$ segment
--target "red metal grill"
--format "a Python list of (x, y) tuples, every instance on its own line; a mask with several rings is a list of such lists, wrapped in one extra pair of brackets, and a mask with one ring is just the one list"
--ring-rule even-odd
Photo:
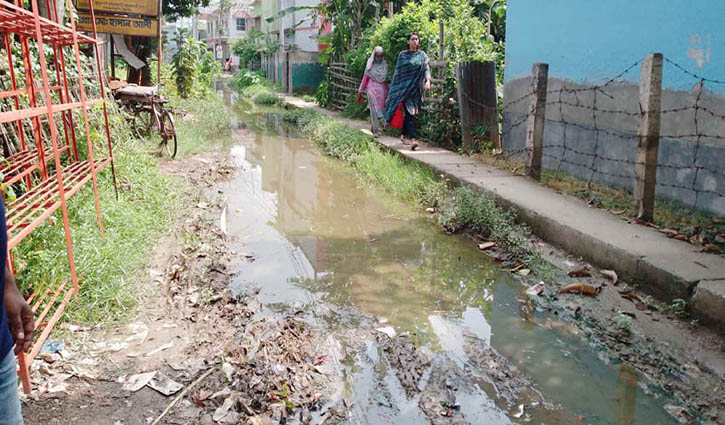
[[(0, 161), (3, 183), (10, 185), (25, 183), (24, 192), (17, 199), (6, 204), (6, 218), (9, 254), (27, 236), (57, 211), (61, 212), (70, 267), (70, 280), (52, 286), (41, 284), (31, 286), (27, 299), (36, 315), (36, 323), (39, 333), (29, 354), (19, 354), (19, 372), (25, 393), (30, 391), (29, 367), (63, 312), (70, 299), (80, 291), (74, 259), (66, 202), (88, 182), (92, 182), (99, 230), (103, 234), (96, 175), (110, 164), (116, 186), (110, 131), (105, 100), (105, 93), (95, 28), (95, 19), (92, 2), (90, 6), (93, 29), (92, 37), (77, 32), (73, 19), (70, 27), (65, 26), (57, 19), (55, 0), (47, 1), (49, 20), (39, 16), (37, 0), (31, 0), (30, 11), (23, 8), (22, 0), (17, 0), (13, 3), (0, 2), (0, 25), (9, 66), (10, 87), (0, 91), (0, 99), (12, 99), (12, 109), (0, 109), (0, 125), (10, 124), (17, 129), (19, 151)], [(102, 105), (107, 143), (108, 157), (97, 158), (93, 148), (88, 110), (92, 105)], [(90, 45), (94, 50), (100, 90), (100, 99), (88, 99), (79, 45)], [(72, 100), (63, 47), (73, 47), (79, 97)], [(72, 110), (80, 110), (83, 118), (83, 127), (77, 130), (84, 132), (87, 145), (87, 160), (79, 157)], [(11, 48), (18, 44), (22, 53), (24, 73), (19, 82), (14, 68)], [(49, 67), (44, 46), (52, 47), (52, 63)], [(37, 57), (31, 58), (29, 45), (37, 42)], [(40, 75), (34, 75), (33, 66), (36, 59), (39, 63)], [(61, 118), (62, 139), (59, 134), (56, 118)], [(24, 132), (28, 124), (32, 137)], [(8, 255), (8, 263), (12, 268), (12, 255)], [(67, 0), (68, 10), (72, 10), (71, 0)]]

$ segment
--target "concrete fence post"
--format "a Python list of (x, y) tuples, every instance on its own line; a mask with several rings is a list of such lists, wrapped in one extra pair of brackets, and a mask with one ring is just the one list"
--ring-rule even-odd
[(526, 143), (526, 148), (527, 154), (525, 168), (526, 175), (536, 180), (540, 180), (542, 164), (544, 127), (548, 77), (548, 64), (542, 63), (534, 63), (532, 69), (532, 83), (533, 97), (530, 104), (529, 113), (527, 124)]
[(634, 200), (639, 218), (645, 221), (652, 221), (654, 212), (654, 204), (657, 173), (659, 140), (660, 134), (662, 79), (663, 59), (662, 53), (652, 53), (642, 62), (639, 89), (639, 100), (640, 118), (638, 132), (638, 142), (634, 172)]

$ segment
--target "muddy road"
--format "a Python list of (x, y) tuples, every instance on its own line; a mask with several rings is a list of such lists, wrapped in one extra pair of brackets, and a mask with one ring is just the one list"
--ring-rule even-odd
[[(26, 401), (26, 423), (131, 424), (278, 424), (498, 424), (521, 423), (572, 424), (635, 424), (716, 423), (722, 419), (722, 378), (700, 370), (698, 391), (709, 392), (711, 397), (685, 401), (673, 390), (685, 388), (683, 380), (668, 390), (660, 385), (667, 371), (642, 374), (641, 363), (616, 361), (618, 353), (632, 343), (601, 344), (595, 325), (584, 325), (559, 304), (534, 300), (526, 291), (531, 283), (504, 271), (464, 236), (443, 234), (421, 211), (361, 182), (347, 166), (325, 156), (290, 129), (274, 111), (256, 112), (242, 100), (232, 107), (235, 144), (231, 151), (167, 164), (168, 171), (205, 189), (180, 222), (174, 236), (163, 243), (150, 268), (151, 284), (138, 323), (107, 330), (74, 330), (67, 346), (74, 360), (54, 359), (47, 371), (36, 370), (38, 379), (57, 383), (63, 373), (62, 389), (48, 387)], [(151, 372), (179, 384), (169, 396), (160, 395), (158, 382), (133, 388), (140, 374)], [(675, 370), (686, 360), (669, 358)]]

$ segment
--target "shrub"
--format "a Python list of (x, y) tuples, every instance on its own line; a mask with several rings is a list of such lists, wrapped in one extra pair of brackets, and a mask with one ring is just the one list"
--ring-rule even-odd
[(229, 80), (229, 85), (236, 90), (240, 91), (247, 87), (254, 85), (263, 84), (265, 80), (260, 71), (253, 71), (246, 69), (242, 69)]
[(438, 219), (440, 224), (449, 231), (456, 232), (464, 230), (471, 230), (476, 233), (480, 233), (496, 242), (499, 247), (515, 255), (527, 255), (528, 251), (523, 237), (527, 232), (525, 228), (515, 223), (515, 214), (498, 206), (492, 196), (486, 193), (480, 193), (469, 187), (459, 187), (454, 190), (452, 196), (449, 196), (443, 204)]
[(202, 42), (196, 40), (188, 34), (187, 30), (179, 30), (174, 38), (178, 46), (178, 50), (172, 59), (172, 71), (174, 78), (178, 95), (185, 99), (196, 94), (206, 95), (212, 87), (214, 78), (220, 73), (220, 65), (215, 61), (212, 53), (208, 51)]
[(345, 107), (342, 111), (342, 116), (347, 118), (358, 119), (364, 119), (369, 115), (366, 113), (367, 107), (366, 103), (360, 104), (357, 101), (357, 94), (352, 94), (347, 97)]
[(257, 65), (259, 64), (261, 57), (260, 51), (264, 48), (263, 42), (264, 34), (260, 31), (256, 29), (251, 29), (245, 37), (233, 40), (231, 44), (231, 49), (233, 53), (239, 57), (240, 68), (247, 68), (250, 64)]
[(436, 9), (435, 3), (429, 0), (424, 0), (420, 3), (409, 3), (397, 14), (390, 18), (382, 18), (379, 24), (368, 28), (356, 49), (346, 54), (344, 60), (353, 74), (358, 77), (362, 76), (368, 58), (374, 47), (380, 45), (383, 49), (385, 59), (389, 66), (389, 74), (392, 76), (399, 53), (407, 48), (408, 35), (414, 31), (418, 33), (421, 41), (420, 49), (430, 53), (438, 43), (438, 24), (432, 19)]
[(276, 94), (271, 88), (264, 84), (254, 84), (245, 88), (240, 91), (241, 95), (242, 95), (252, 100), (255, 104), (262, 105), (274, 105), (279, 103), (279, 99)]
[(319, 106), (324, 108), (329, 105), (329, 82), (326, 78), (318, 87), (315, 93), (315, 101)]

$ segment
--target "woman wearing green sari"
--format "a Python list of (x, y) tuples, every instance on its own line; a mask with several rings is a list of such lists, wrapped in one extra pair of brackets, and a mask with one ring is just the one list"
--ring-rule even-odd
[(408, 36), (408, 49), (399, 54), (395, 70), (386, 101), (385, 116), (386, 122), (390, 123), (399, 105), (402, 104), (404, 116), (401, 140), (405, 145), (410, 145), (413, 150), (418, 146), (416, 139), (416, 117), (421, 109), (423, 92), (430, 90), (431, 76), (428, 57), (425, 52), (419, 50), (419, 36), (414, 32)]

